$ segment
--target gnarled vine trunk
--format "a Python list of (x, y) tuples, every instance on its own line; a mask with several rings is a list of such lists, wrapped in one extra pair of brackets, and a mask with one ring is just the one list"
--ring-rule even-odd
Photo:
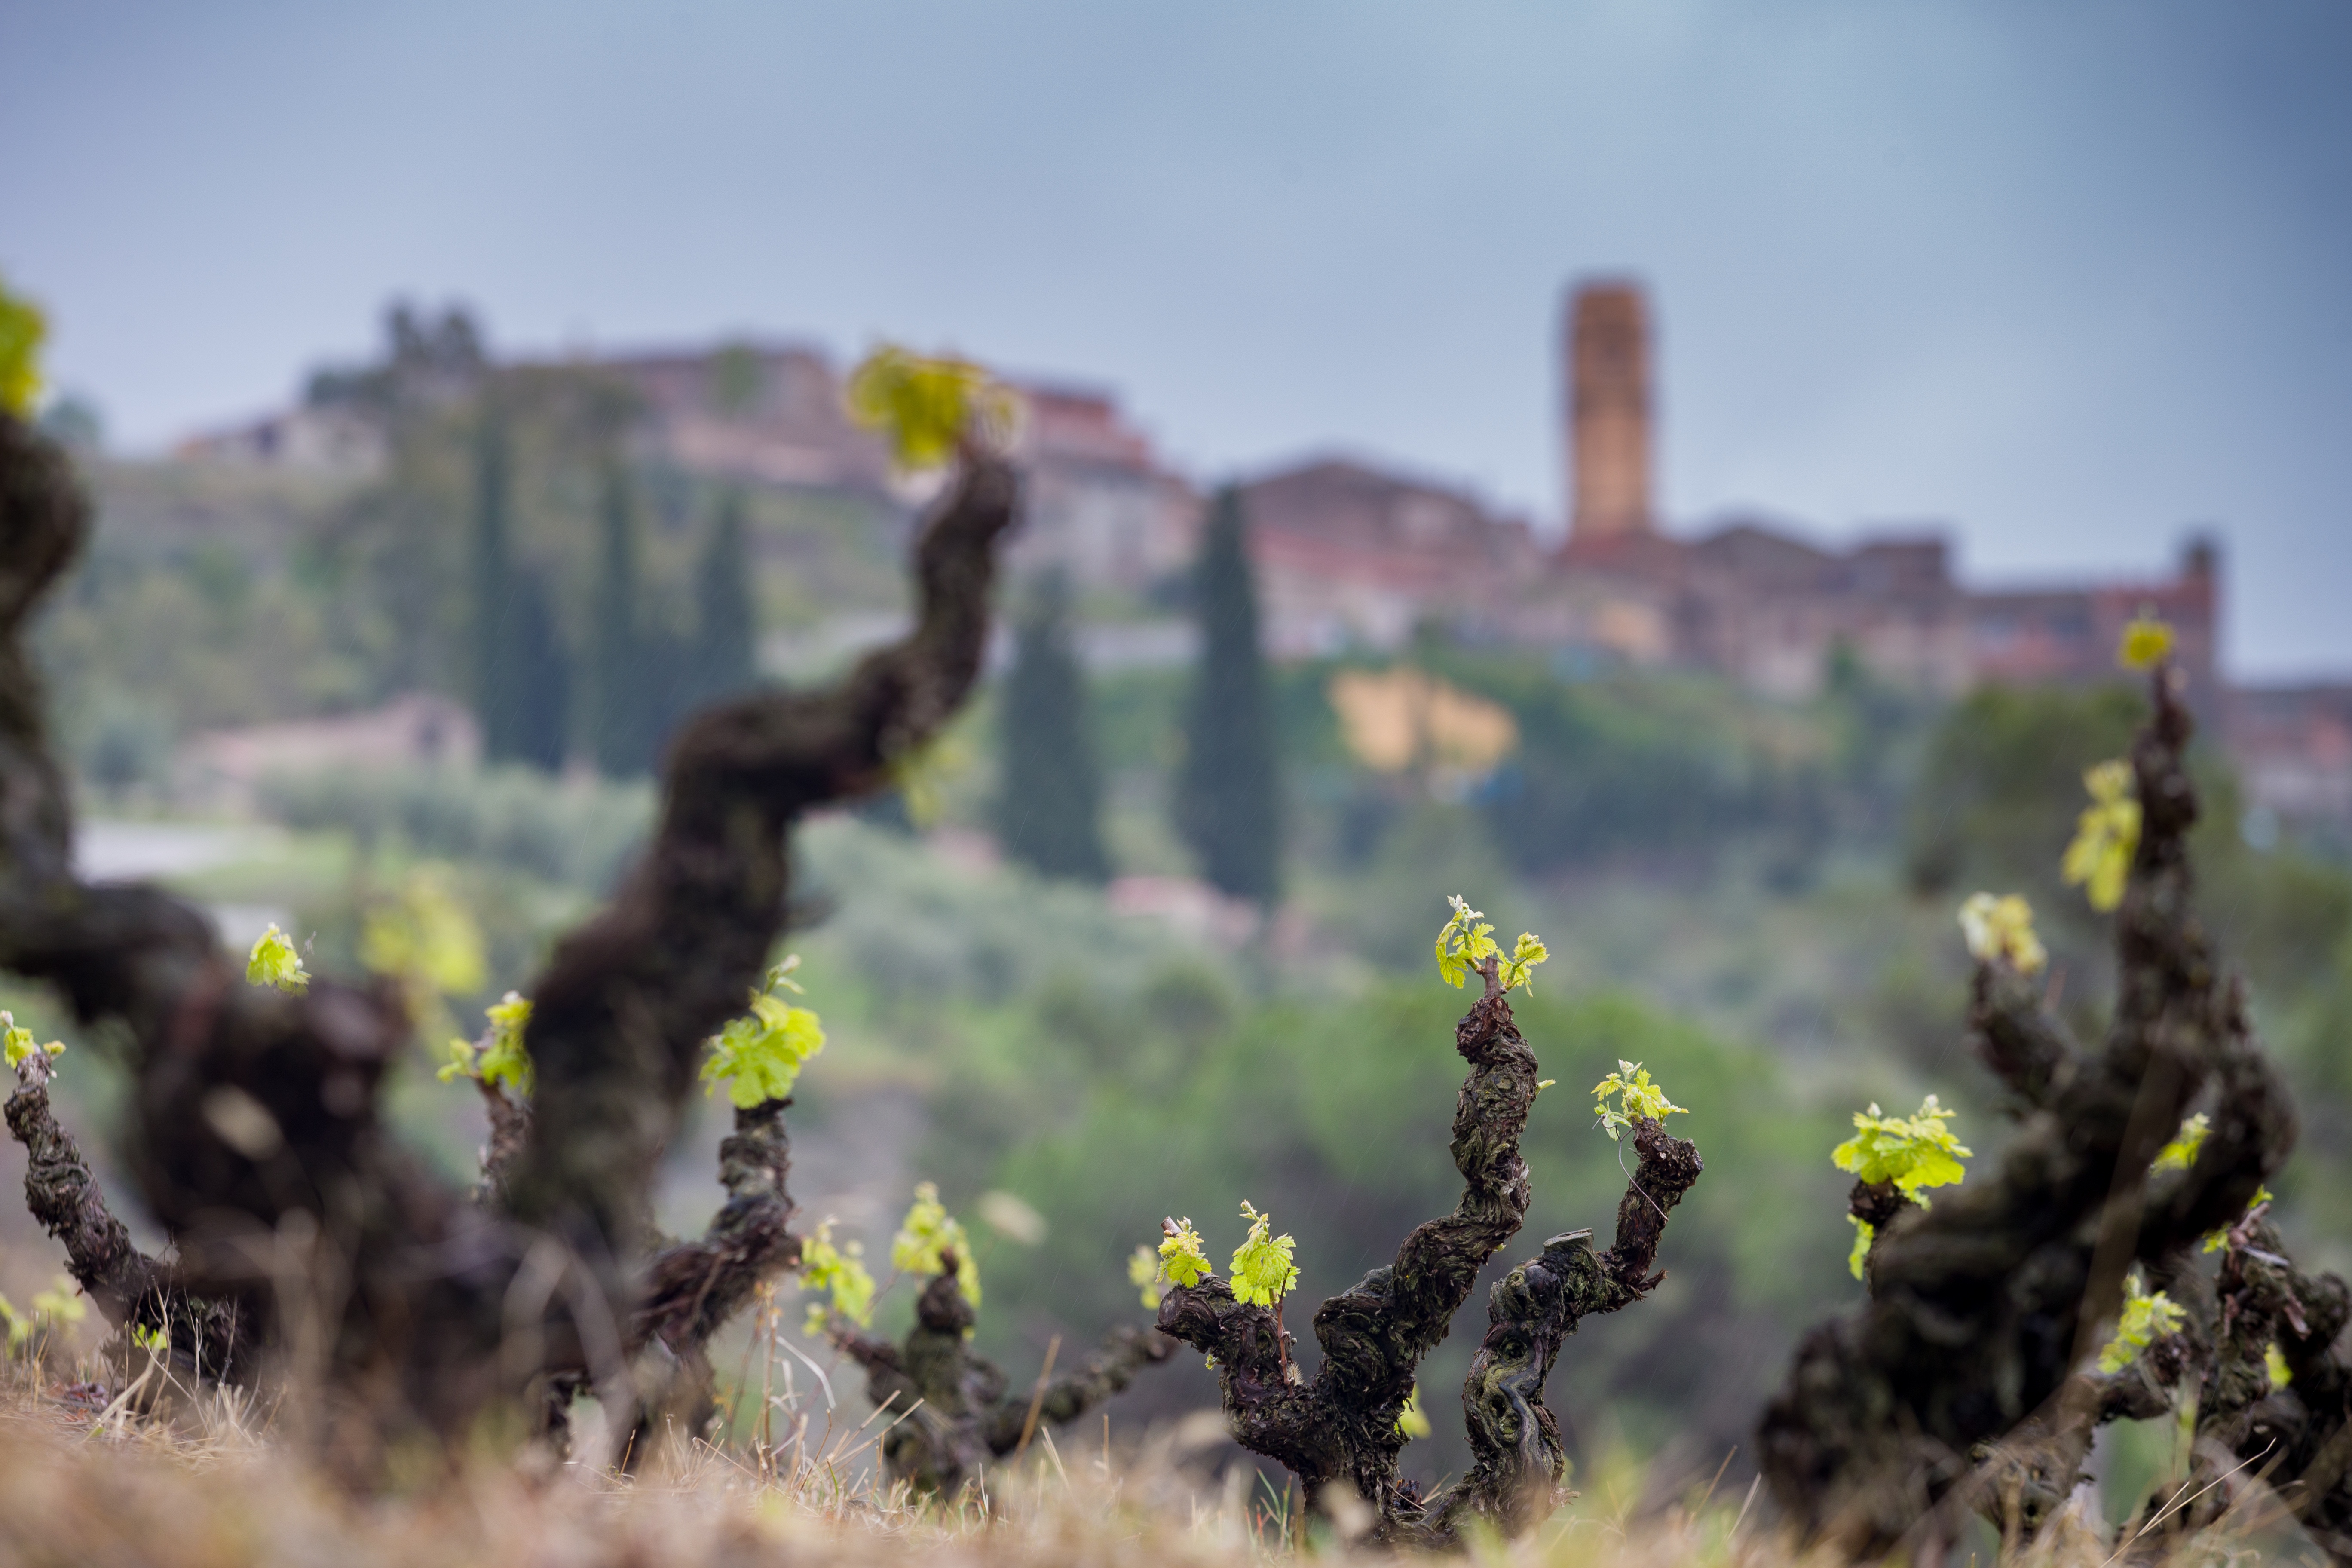
[(446, 1435), (546, 1373), (584, 1373), (607, 1389), (627, 1388), (630, 1341), (670, 1334), (781, 1255), (765, 1219), (663, 1255), (646, 1281), (645, 1196), (702, 1045), (758, 982), (785, 919), (789, 828), (809, 808), (872, 790), (962, 703), (981, 667), (997, 539), (1014, 518), (1015, 480), (1001, 460), (971, 452), (916, 547), (919, 620), (905, 641), (868, 657), (829, 691), (749, 696), (701, 712), (673, 743), (656, 835), (609, 907), (563, 941), (535, 986), (529, 1040), (537, 1079), (530, 1129), (508, 1185), (509, 1214), (489, 1214), (432, 1175), (391, 1137), (376, 1112), (377, 1088), (410, 1032), (394, 990), (319, 979), (299, 996), (248, 987), (198, 913), (156, 889), (83, 884), (71, 871), (71, 816), (25, 642), (27, 617), (87, 542), (87, 509), (64, 456), (20, 420), (0, 414), (0, 968), (51, 985), (81, 1020), (117, 1019), (131, 1043), (127, 1161), (151, 1208), (178, 1245), (184, 1287), (289, 1348), (327, 1398), (328, 1435), (352, 1464), (367, 1466), (386, 1429), (410, 1425)]
[(1345, 1485), (1373, 1511), (1372, 1538), (1396, 1543), (1450, 1545), (1472, 1518), (1485, 1518), (1511, 1533), (1551, 1511), (1566, 1460), (1542, 1391), (1562, 1340), (1585, 1315), (1615, 1310), (1643, 1298), (1660, 1278), (1650, 1273), (1665, 1218), (1703, 1170), (1696, 1147), (1643, 1118), (1634, 1124), (1640, 1164), (1619, 1208), (1616, 1245), (1596, 1254), (1585, 1231), (1559, 1237), (1492, 1288), (1488, 1328), (1462, 1393), (1476, 1468), (1459, 1483), (1425, 1498), (1399, 1474), (1400, 1416), (1422, 1359), (1444, 1339), (1482, 1268), (1520, 1228), (1531, 1196), (1519, 1143), (1538, 1086), (1536, 1058), (1519, 1035), (1490, 958), (1482, 967), (1486, 991), (1456, 1026), (1455, 1047), (1472, 1068), (1457, 1099), (1451, 1150), (1465, 1187), (1454, 1213), (1415, 1228), (1393, 1260), (1320, 1306), (1313, 1321), (1323, 1360), (1309, 1382), (1289, 1359), (1275, 1310), (1236, 1300), (1229, 1281), (1212, 1273), (1194, 1285), (1171, 1288), (1160, 1305), (1160, 1330), (1214, 1357), (1224, 1406), (1236, 1442), (1292, 1469), (1312, 1506), (1331, 1513), (1327, 1489)]
[(1128, 1388), (1139, 1370), (1168, 1361), (1175, 1343), (1156, 1331), (1119, 1327), (1074, 1369), (1036, 1387), (1010, 1388), (1003, 1371), (969, 1347), (974, 1314), (958, 1282), (956, 1258), (950, 1248), (918, 1299), (915, 1322), (899, 1344), (866, 1336), (837, 1320), (828, 1331), (836, 1347), (865, 1369), (868, 1399), (894, 1418), (881, 1443), (889, 1476), (921, 1494), (954, 1499), (979, 1478), (984, 1460), (1013, 1453), (1036, 1424), (1066, 1425)]
[[(2186, 837), (2198, 807), (2184, 761), (2190, 721), (2167, 667), (2152, 679), (2153, 711), (2131, 753), (2143, 825), (2116, 926), (2120, 990), (2103, 1049), (2082, 1052), (2044, 1005), (2040, 986), (1999, 958), (1979, 965), (1972, 1006), (1972, 1044), (2014, 1095), (2023, 1127), (1994, 1167), (1924, 1211), (1910, 1205), (1893, 1215), (1873, 1251), (1868, 1305), (1809, 1333), (1762, 1424), (1763, 1470), (1784, 1510), (1804, 1533), (1860, 1555), (1882, 1555), (1918, 1531), (1949, 1539), (1948, 1507), (2008, 1498), (2003, 1521), (2029, 1528), (2070, 1492), (2095, 1420), (2161, 1402), (2168, 1362), (2187, 1362), (2187, 1348), (2165, 1346), (2148, 1366), (2107, 1380), (2079, 1373), (2098, 1326), (2115, 1317), (2133, 1262), (2166, 1279), (2197, 1238), (2236, 1221), (2291, 1148), (2295, 1126), (2287, 1096), (2253, 1040), (2238, 984), (2221, 972), (2193, 911)], [(2210, 1132), (2188, 1169), (2151, 1174), (2152, 1161), (2203, 1091), (2212, 1099)]]

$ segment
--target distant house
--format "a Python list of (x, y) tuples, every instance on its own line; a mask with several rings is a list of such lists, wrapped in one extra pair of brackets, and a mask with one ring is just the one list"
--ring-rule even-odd
[(1241, 488), (1268, 649), (1278, 658), (1325, 655), (1354, 648), (1395, 649), (1424, 622), (1458, 626), (1473, 631), (1542, 565), (1525, 523), (1491, 518), (1472, 496), (1444, 487), (1386, 474), (1357, 461), (1320, 459), (1256, 479)]

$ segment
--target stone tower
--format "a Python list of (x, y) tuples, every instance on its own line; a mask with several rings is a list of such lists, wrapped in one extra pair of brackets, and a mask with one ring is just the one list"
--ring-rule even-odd
[(1612, 280), (1586, 282), (1573, 290), (1565, 341), (1569, 456), (1573, 488), (1572, 538), (1586, 541), (1649, 531), (1653, 528), (1650, 490), (1651, 403), (1647, 310), (1643, 295), (1636, 283)]

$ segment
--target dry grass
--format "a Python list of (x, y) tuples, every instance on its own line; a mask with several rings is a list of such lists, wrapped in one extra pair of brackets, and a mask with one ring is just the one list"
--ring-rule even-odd
[[(819, 1412), (781, 1408), (774, 1447), (673, 1444), (630, 1478), (593, 1465), (539, 1462), (486, 1444), (479, 1457), (414, 1456), (381, 1492), (361, 1496), (325, 1479), (278, 1436), (291, 1422), (248, 1399), (117, 1375), (120, 1395), (17, 1366), (0, 1402), (0, 1566), (239, 1568), (251, 1564), (434, 1564), (436, 1568), (597, 1568), (608, 1564), (1074, 1564), (1250, 1567), (1299, 1552), (1279, 1495), (1244, 1468), (1217, 1480), (1186, 1466), (1181, 1428), (1124, 1455), (1043, 1438), (1021, 1466), (992, 1468), (985, 1505), (921, 1506), (877, 1485), (874, 1442), (885, 1421), (823, 1423)], [(1643, 1478), (1626, 1468), (1588, 1480), (1588, 1492), (1521, 1542), (1478, 1544), (1470, 1556), (1498, 1568), (1815, 1568), (1769, 1529), (1753, 1490), (1718, 1497), (1711, 1487), (1641, 1519), (1630, 1514)], [(2020, 1568), (2120, 1568), (2123, 1548), (2084, 1509), (2024, 1553), (2001, 1554), (1989, 1534), (1952, 1553), (1951, 1563), (2013, 1562)], [(2174, 1556), (2175, 1563), (2230, 1564), (2326, 1561), (2253, 1505)], [(1339, 1562), (1358, 1556), (1318, 1525), (1306, 1552)]]

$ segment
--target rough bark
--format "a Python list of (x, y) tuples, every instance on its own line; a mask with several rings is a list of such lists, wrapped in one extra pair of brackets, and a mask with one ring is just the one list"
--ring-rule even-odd
[(56, 1120), (49, 1098), (50, 1058), (36, 1050), (15, 1069), (18, 1084), (5, 1104), (8, 1130), (26, 1152), (26, 1197), (29, 1213), (67, 1249), (68, 1272), (111, 1328), (164, 1334), (173, 1368), (190, 1378), (244, 1383), (257, 1371), (250, 1331), (257, 1316), (244, 1302), (199, 1298), (186, 1291), (168, 1265), (136, 1249), (124, 1225), (112, 1214), (75, 1140)]
[(1041, 1395), (1034, 1385), (1013, 1389), (1001, 1369), (969, 1348), (974, 1315), (957, 1281), (955, 1257), (950, 1252), (918, 1300), (915, 1323), (898, 1345), (866, 1335), (837, 1321), (828, 1331), (836, 1347), (866, 1370), (868, 1399), (898, 1418), (881, 1441), (891, 1479), (908, 1483), (918, 1494), (955, 1498), (979, 1476), (984, 1460), (1014, 1452), (1028, 1427), (1034, 1400), (1039, 1425), (1067, 1425), (1126, 1389), (1139, 1370), (1169, 1360), (1175, 1342), (1155, 1331), (1117, 1328), (1076, 1369), (1046, 1382)]
[(664, 805), (653, 840), (611, 905), (563, 942), (532, 992), (533, 1127), (509, 1183), (510, 1217), (488, 1214), (430, 1174), (389, 1136), (376, 1111), (379, 1079), (407, 1041), (410, 1026), (392, 989), (316, 980), (298, 996), (247, 987), (200, 914), (154, 889), (83, 885), (70, 870), (70, 811), (25, 646), (26, 617), (86, 542), (88, 512), (63, 457), (21, 421), (0, 416), (0, 968), (50, 984), (82, 1020), (118, 1019), (132, 1046), (127, 1161), (152, 1210), (176, 1241), (188, 1287), (208, 1296), (267, 1299), (275, 1337), (301, 1345), (337, 1425), (364, 1463), (388, 1424), (455, 1433), (489, 1401), (513, 1397), (542, 1372), (590, 1370), (601, 1383), (625, 1377), (623, 1342), (636, 1309), (643, 1204), (656, 1153), (674, 1127), (699, 1047), (759, 979), (787, 909), (787, 829), (809, 808), (874, 789), (963, 701), (981, 667), (997, 538), (1013, 519), (1016, 483), (1002, 461), (971, 453), (916, 548), (919, 622), (905, 641), (870, 656), (829, 691), (749, 696), (702, 712), (681, 731), (667, 763)]
[(1558, 1237), (1490, 1292), (1490, 1326), (1463, 1394), (1477, 1468), (1459, 1485), (1425, 1499), (1400, 1476), (1398, 1419), (1422, 1360), (1444, 1337), (1481, 1269), (1520, 1227), (1530, 1198), (1528, 1172), (1518, 1146), (1538, 1087), (1536, 1058), (1518, 1033), (1488, 960), (1485, 993), (1456, 1026), (1455, 1047), (1472, 1068), (1457, 1099), (1451, 1152), (1466, 1184), (1454, 1213), (1415, 1228), (1393, 1261), (1321, 1305), (1313, 1321), (1323, 1360), (1309, 1383), (1288, 1358), (1276, 1311), (1235, 1300), (1229, 1282), (1216, 1275), (1171, 1289), (1160, 1306), (1160, 1330), (1213, 1356), (1232, 1433), (1243, 1447), (1282, 1463), (1299, 1478), (1309, 1505), (1328, 1511), (1324, 1491), (1346, 1484), (1374, 1511), (1376, 1540), (1432, 1545), (1452, 1543), (1466, 1519), (1484, 1516), (1510, 1530), (1548, 1513), (1565, 1461), (1541, 1392), (1561, 1340), (1582, 1316), (1631, 1304), (1656, 1283), (1648, 1274), (1664, 1218), (1701, 1170), (1696, 1148), (1642, 1121), (1635, 1137), (1643, 1163), (1620, 1205), (1617, 1246), (1596, 1256), (1585, 1232)]
[[(2096, 1418), (2104, 1390), (2074, 1373), (2097, 1325), (2114, 1316), (2132, 1262), (2155, 1269), (2202, 1235), (2239, 1216), (2294, 1142), (2293, 1110), (2252, 1037), (2238, 986), (2221, 973), (2192, 908), (2186, 837), (2198, 807), (2182, 758), (2191, 725), (2168, 668), (2152, 679), (2153, 713), (2132, 750), (2143, 828), (2116, 925), (2119, 989), (2112, 1026), (2098, 1054), (2074, 1052), (2029, 980), (1998, 961), (1979, 968), (1972, 1019), (1976, 1048), (2019, 1096), (2021, 1131), (1992, 1169), (1923, 1212), (1898, 1216), (1874, 1254), (1872, 1300), (1807, 1335), (1762, 1426), (1763, 1469), (1782, 1508), (1804, 1533), (1861, 1555), (1883, 1555), (1916, 1528), (1937, 1530), (1929, 1516), (1983, 1459), (2005, 1463), (1984, 1447), (2032, 1421), (2069, 1451)], [(2213, 1127), (2191, 1168), (2149, 1180), (2150, 1163), (2196, 1096), (2214, 1088)]]

